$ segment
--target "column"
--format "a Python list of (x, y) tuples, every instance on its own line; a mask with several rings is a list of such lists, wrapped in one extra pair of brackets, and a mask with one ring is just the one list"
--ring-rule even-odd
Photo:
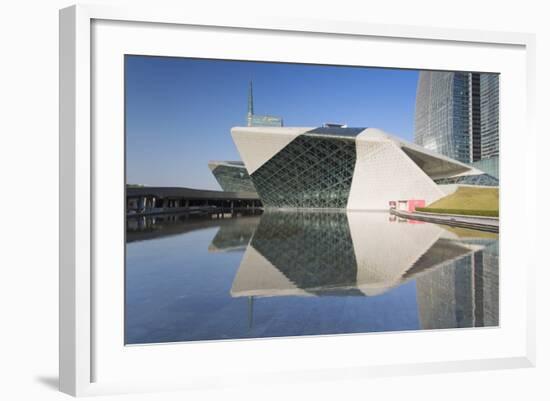
[(146, 197), (140, 197), (138, 203), (138, 210), (140, 211), (145, 209)]

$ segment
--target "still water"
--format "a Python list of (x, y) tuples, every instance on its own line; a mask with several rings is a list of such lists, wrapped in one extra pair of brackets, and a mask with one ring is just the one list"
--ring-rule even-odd
[(270, 212), (260, 215), (164, 216), (128, 219), (127, 228), (125, 335), (127, 344), (266, 337), (494, 326), (498, 325), (499, 305), (498, 234), (449, 227), (428, 223), (400, 219), (383, 212)]

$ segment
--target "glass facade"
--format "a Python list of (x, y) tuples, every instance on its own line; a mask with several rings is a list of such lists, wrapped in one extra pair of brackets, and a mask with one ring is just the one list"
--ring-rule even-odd
[(471, 73), (469, 74), (470, 85), (469, 83), (470, 96), (469, 100), (470, 102), (469, 106), (470, 120), (470, 141), (471, 145), (470, 150), (470, 161), (480, 160), (482, 147), (481, 140), (481, 132), (480, 93), (480, 73)]
[(467, 73), (462, 73), (431, 71), (421, 71), (419, 77), (416, 101), (415, 130), (415, 143), (434, 151), (462, 162), (470, 162), (470, 116), (469, 112), (470, 90), (470, 80)]
[[(481, 128), (481, 159), (485, 159), (499, 156), (499, 76), (496, 74), (480, 74), (480, 86), (481, 102), (480, 106)], [(498, 172), (496, 176), (498, 177)]]
[(214, 176), (223, 190), (229, 192), (256, 192), (252, 181), (243, 163), (241, 162), (229, 162), (226, 164), (219, 164), (212, 168), (212, 172)]
[(499, 156), (493, 156), (495, 157), (484, 158), (476, 162), (472, 163), (472, 166), (494, 177), (499, 178)]
[[(347, 135), (336, 136), (313, 131), (310, 133), (305, 133), (297, 137), (273, 157), (251, 174), (254, 185), (265, 207), (290, 208), (346, 208), (356, 161), (355, 133), (346, 131)], [(342, 128), (335, 130), (350, 130)]]
[(248, 126), (265, 127), (283, 127), (283, 122), (282, 118), (274, 116), (264, 115), (257, 115), (253, 114), (248, 116)]
[(470, 175), (438, 179), (434, 180), (437, 184), (462, 184), (466, 185), (489, 186), (499, 186), (499, 180), (496, 178), (488, 174), (481, 174), (477, 175)]
[(465, 163), (471, 163), (495, 154), (495, 142), (498, 155), (498, 88), (499, 78), (498, 74), (431, 71), (420, 71), (419, 76), (416, 100), (415, 125), (415, 142), (426, 148)]

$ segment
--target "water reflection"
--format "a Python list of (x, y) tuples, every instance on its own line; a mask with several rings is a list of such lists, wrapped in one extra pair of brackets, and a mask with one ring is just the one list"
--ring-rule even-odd
[(126, 242), (128, 243), (188, 233), (193, 231), (219, 227), (220, 231), (211, 243), (210, 251), (245, 250), (259, 221), (261, 211), (251, 210), (232, 213), (169, 214), (153, 216), (136, 216), (127, 218), (126, 225)]
[(357, 274), (357, 265), (346, 214), (342, 213), (308, 213), (268, 212), (263, 215), (252, 240), (246, 251), (230, 291), (233, 296), (268, 296), (291, 295), (316, 295), (340, 293), (352, 293)]
[(246, 251), (231, 289), (232, 297), (247, 296), (333, 295), (374, 296), (379, 295), (412, 279), (416, 279), (419, 310), (421, 325), (424, 329), (498, 325), (498, 235), (469, 230), (452, 230), (438, 225), (413, 222), (406, 224), (388, 224), (396, 221), (384, 213), (350, 212), (344, 213), (324, 212), (270, 212), (263, 215), (252, 240)]
[[(454, 229), (433, 224), (398, 219), (385, 213), (359, 212), (311, 212), (268, 211), (262, 215), (222, 216), (167, 216), (139, 224), (130, 222), (127, 228), (128, 255), (127, 264), (127, 343), (135, 343), (253, 337), (488, 326), (498, 325), (498, 235), (465, 229)], [(137, 242), (151, 239), (159, 240), (143, 246)]]
[(444, 265), (427, 275), (422, 275), (416, 279), (417, 299), (420, 323), (423, 329), (440, 329), (445, 328), (497, 326), (499, 322), (498, 247), (498, 242), (485, 243), (485, 248), (455, 262)]
[(257, 215), (249, 215), (237, 219), (229, 224), (224, 220), (208, 248), (209, 252), (219, 252), (244, 251), (248, 245), (261, 218)]

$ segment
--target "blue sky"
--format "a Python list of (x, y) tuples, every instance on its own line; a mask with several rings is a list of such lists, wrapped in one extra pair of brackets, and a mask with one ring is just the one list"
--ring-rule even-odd
[(240, 156), (230, 136), (231, 126), (246, 126), (248, 84), (252, 79), (254, 87), (254, 108), (256, 114), (269, 114), (283, 117), (285, 126), (319, 126), (326, 122), (338, 122), (353, 127), (376, 127), (408, 140), (413, 139), (415, 97), (418, 71), (408, 70), (327, 66), (139, 56), (126, 56), (125, 71), (126, 95), (126, 153), (127, 183), (164, 186), (182, 186), (207, 189), (220, 189), (207, 165), (209, 160), (239, 160)]

